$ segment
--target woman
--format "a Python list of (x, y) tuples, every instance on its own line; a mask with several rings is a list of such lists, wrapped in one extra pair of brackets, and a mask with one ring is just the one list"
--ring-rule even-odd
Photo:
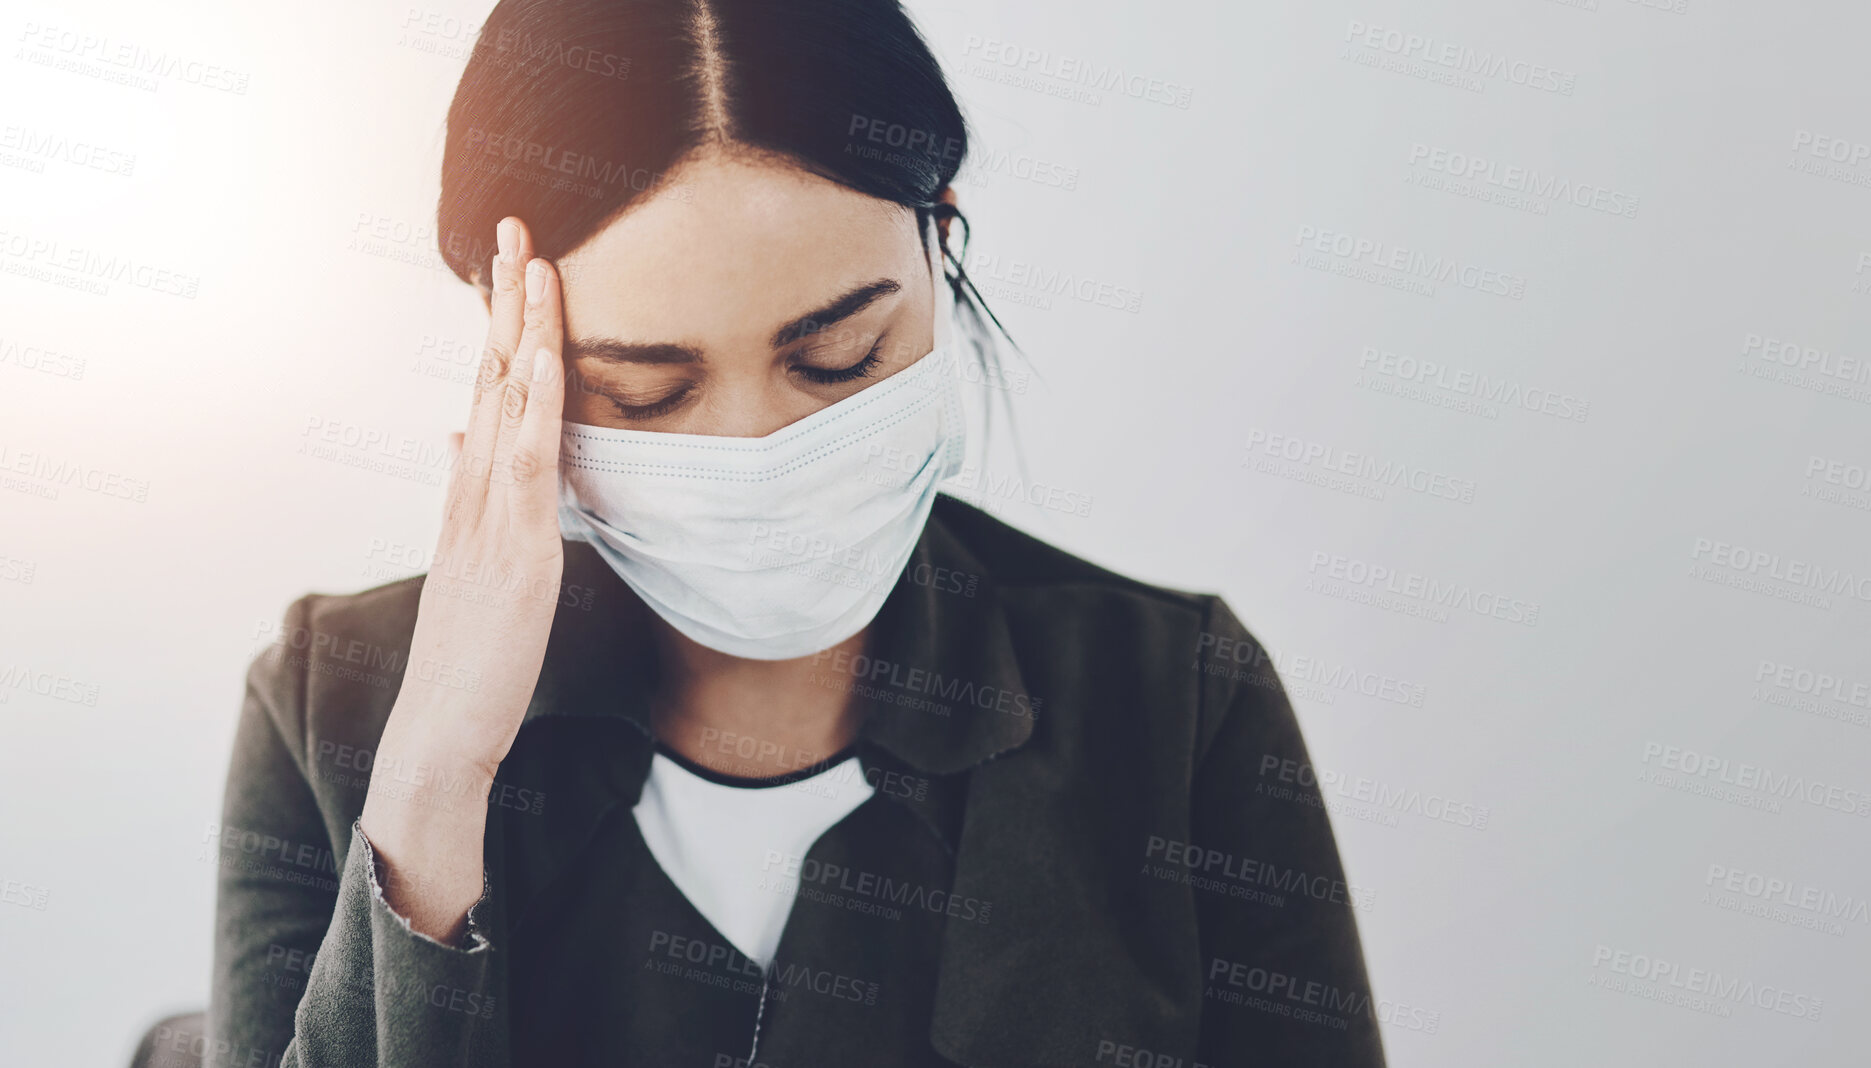
[(484, 27), (449, 114), (438, 231), (452, 269), (483, 290), (492, 320), (436, 552), (427, 575), (351, 595), (301, 597), (251, 672), (224, 804), (209, 1064), (659, 1066), (1381, 1064), (1381, 1049), (1347, 886), (1292, 711), (1262, 650), (1219, 597), (1148, 585), (1091, 565), (935, 490), (960, 464), (963, 422), (950, 305), (980, 334), (981, 309), (949, 240), (967, 134), (935, 60), (894, 0), (502, 0)]

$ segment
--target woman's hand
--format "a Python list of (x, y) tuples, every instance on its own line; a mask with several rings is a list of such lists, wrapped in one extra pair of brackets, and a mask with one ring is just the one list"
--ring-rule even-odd
[(360, 823), (368, 838), (396, 878), (385, 894), (418, 931), (440, 939), (457, 935), (482, 887), (481, 846), (487, 815), (486, 797), (497, 768), (508, 753), (537, 683), (558, 599), (564, 561), (557, 518), (558, 459), (563, 399), (563, 315), (557, 271), (545, 260), (532, 259), (530, 236), (517, 218), (499, 223), (490, 308), (492, 319), (460, 451), (450, 479), (441, 534), (422, 589), (404, 679), (377, 750), (376, 772), (395, 769), (394, 775), (374, 774)]
[(449, 484), (442, 528), (421, 597), (397, 714), (419, 729), (425, 748), (481, 769), (490, 779), (509, 749), (536, 684), (558, 598), (563, 562), (557, 514), (557, 470), (563, 400), (563, 320), (557, 275), (550, 262), (532, 259), (530, 238), (519, 219), (501, 222), (493, 274), (490, 328), (476, 380), (467, 427)]

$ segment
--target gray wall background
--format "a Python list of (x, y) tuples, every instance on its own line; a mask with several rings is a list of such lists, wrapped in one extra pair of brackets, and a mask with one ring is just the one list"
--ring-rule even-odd
[[(973, 271), (1039, 371), (1014, 398), (1030, 483), (999, 434), (964, 493), (1067, 549), (1146, 580), (1222, 593), (1277, 657), (1320, 770), (1351, 879), (1373, 895), (1360, 919), (1393, 1065), (1861, 1064), (1866, 1059), (1871, 831), (1871, 120), (1863, 61), (1871, 10), (1857, 4), (1658, 0), (998, 4), (914, 3), (976, 127), (980, 158), (958, 190), (974, 224)], [(117, 1064), (157, 1013), (205, 1004), (213, 904), (208, 850), (245, 664), (296, 594), (358, 590), (420, 569), (437, 531), (446, 433), (460, 423), (482, 317), (476, 297), (442, 269), (430, 235), (442, 116), (485, 4), (154, 5), (9, 3), (0, 19), (0, 881), (0, 1027), (11, 1064)], [(1685, 1006), (1678, 996), (1711, 972), (1739, 993)], [(371, 446), (319, 447), (325, 427)], [(1073, 79), (1122, 71), (1117, 89)]]

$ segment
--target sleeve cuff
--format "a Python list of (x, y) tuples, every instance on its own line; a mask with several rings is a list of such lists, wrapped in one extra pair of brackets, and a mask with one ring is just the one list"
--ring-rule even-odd
[(484, 919), (491, 892), (491, 886), (487, 870), (483, 866), (483, 888), (481, 896), (468, 910), (466, 931), (454, 945), (441, 942), (415, 930), (408, 919), (392, 907), (384, 896), (381, 883), (381, 863), (372, 844), (362, 829), (361, 817), (353, 822), (352, 829), (353, 837), (362, 844), (368, 876), (373, 908), (379, 908), (396, 922), (411, 936), (442, 949), (471, 954), (491, 951), (493, 943), (487, 938)]

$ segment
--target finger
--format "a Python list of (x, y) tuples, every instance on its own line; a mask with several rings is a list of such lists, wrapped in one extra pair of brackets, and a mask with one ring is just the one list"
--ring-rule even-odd
[(557, 477), (566, 378), (562, 352), (563, 341), (562, 292), (556, 270), (549, 272), (547, 300), (552, 306), (547, 313), (549, 319), (558, 324), (549, 337), (534, 347), (529, 367), (531, 377), (528, 401), (513, 445), (515, 468), (536, 467), (531, 489), (517, 492), (516, 507), (556, 512), (558, 482)]
[(462, 464), (484, 485), (489, 474), (497, 444), (501, 405), (504, 400), (506, 383), (511, 376), (514, 354), (518, 352), (524, 317), (524, 266), (531, 257), (530, 235), (520, 219), (509, 217), (499, 223), (497, 241), (500, 252), (494, 263), (490, 326), (477, 373), (471, 411), (463, 443)]
[[(524, 324), (502, 406), (494, 460), (496, 479), (523, 495), (530, 495), (538, 483), (545, 461), (534, 443), (521, 444), (527, 410), (533, 404), (531, 375), (541, 356), (548, 362), (558, 360), (562, 342), (562, 305), (556, 270), (545, 259), (534, 259), (527, 265)], [(556, 471), (556, 454), (552, 465)]]

